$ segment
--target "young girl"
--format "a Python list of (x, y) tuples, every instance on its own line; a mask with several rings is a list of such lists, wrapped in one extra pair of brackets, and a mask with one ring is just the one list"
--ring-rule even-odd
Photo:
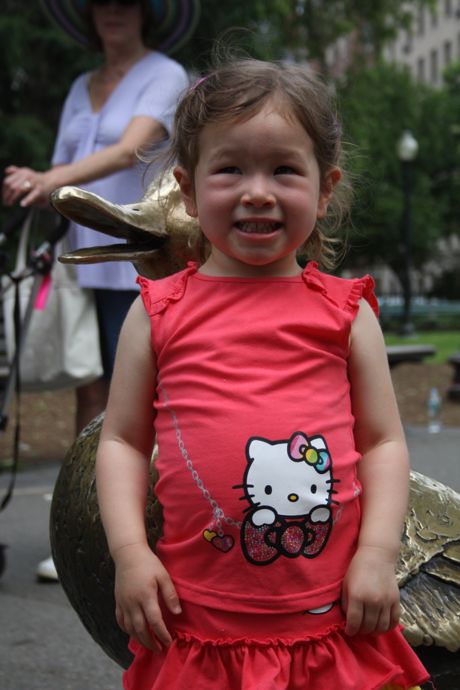
[[(331, 249), (317, 223), (329, 214), (340, 178), (340, 128), (324, 87), (303, 69), (246, 60), (219, 68), (200, 81), (183, 98), (177, 112), (171, 154), (177, 162), (175, 173), (188, 214), (198, 220), (211, 248), (206, 262), (156, 282), (140, 277), (141, 297), (134, 303), (124, 325), (97, 460), (97, 484), (101, 513), (116, 571), (116, 620), (130, 636), (134, 661), (123, 677), (125, 690), (374, 690), (411, 687), (426, 680), (428, 675), (398, 629), (399, 599), (395, 568), (408, 491), (408, 456), (392, 387), (371, 278), (345, 280), (320, 272), (312, 260), (302, 269), (296, 253), (320, 258)], [(155, 434), (159, 444), (157, 495), (164, 509), (164, 532), (154, 554), (148, 544), (144, 518), (151, 452)]]

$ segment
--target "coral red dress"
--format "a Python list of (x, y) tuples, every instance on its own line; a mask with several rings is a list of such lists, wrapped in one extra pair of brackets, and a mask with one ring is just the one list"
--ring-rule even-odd
[(377, 311), (371, 278), (345, 280), (320, 273), (313, 262), (299, 276), (282, 278), (224, 278), (201, 275), (195, 265), (158, 282), (139, 278), (142, 298), (151, 320), (151, 334), (158, 372), (154, 403), (159, 450), (156, 492), (164, 511), (164, 531), (156, 552), (172, 577), (182, 603), (181, 616), (164, 615), (174, 643), (160, 656), (132, 642), (135, 659), (123, 677), (125, 690), (327, 690), (380, 690), (389, 682), (406, 689), (427, 679), (427, 673), (397, 628), (383, 635), (346, 637), (344, 616), (340, 606), (341, 584), (356, 546), (360, 523), (360, 488), (356, 468), (361, 457), (355, 448), (347, 364), (351, 326), (362, 297)]

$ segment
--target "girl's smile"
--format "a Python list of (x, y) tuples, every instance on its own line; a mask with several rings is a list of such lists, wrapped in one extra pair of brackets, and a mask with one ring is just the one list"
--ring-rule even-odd
[(208, 124), (200, 134), (200, 154), (193, 181), (183, 167), (176, 168), (175, 175), (181, 187), (188, 214), (199, 219), (201, 227), (212, 247), (210, 257), (201, 270), (206, 273), (241, 276), (278, 275), (297, 275), (300, 271), (295, 252), (307, 240), (314, 228), (317, 220), (325, 214), (333, 186), (339, 180), (340, 172), (335, 168), (321, 181), (319, 168), (314, 152), (313, 142), (297, 119), (276, 111), (274, 104), (268, 103), (261, 111), (244, 121)]
[(281, 223), (270, 221), (257, 220), (253, 221), (248, 220), (246, 221), (239, 221), (235, 224), (239, 231), (244, 233), (255, 234), (262, 234), (266, 235), (274, 232), (281, 229), (282, 225)]

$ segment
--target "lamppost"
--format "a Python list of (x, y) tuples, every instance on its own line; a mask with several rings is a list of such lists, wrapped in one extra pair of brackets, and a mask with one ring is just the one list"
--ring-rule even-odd
[(409, 130), (404, 130), (397, 144), (397, 153), (401, 163), (402, 175), (403, 205), (403, 212), (401, 220), (401, 235), (403, 250), (403, 269), (402, 276), (403, 298), (403, 310), (401, 328), (401, 335), (411, 335), (414, 331), (414, 327), (411, 320), (411, 313), (412, 291), (411, 280), (412, 258), (412, 227), (411, 206), (413, 162), (418, 154), (418, 142)]

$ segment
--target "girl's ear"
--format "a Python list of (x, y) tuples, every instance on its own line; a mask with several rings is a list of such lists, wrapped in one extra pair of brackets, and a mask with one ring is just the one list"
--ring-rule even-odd
[(335, 185), (340, 181), (342, 174), (340, 168), (334, 166), (327, 172), (323, 181), (322, 181), (318, 203), (317, 214), (318, 220), (326, 216), (328, 205), (333, 193)]
[(195, 219), (198, 216), (193, 189), (193, 181), (184, 167), (176, 166), (173, 171), (174, 176), (179, 186), (187, 214)]

